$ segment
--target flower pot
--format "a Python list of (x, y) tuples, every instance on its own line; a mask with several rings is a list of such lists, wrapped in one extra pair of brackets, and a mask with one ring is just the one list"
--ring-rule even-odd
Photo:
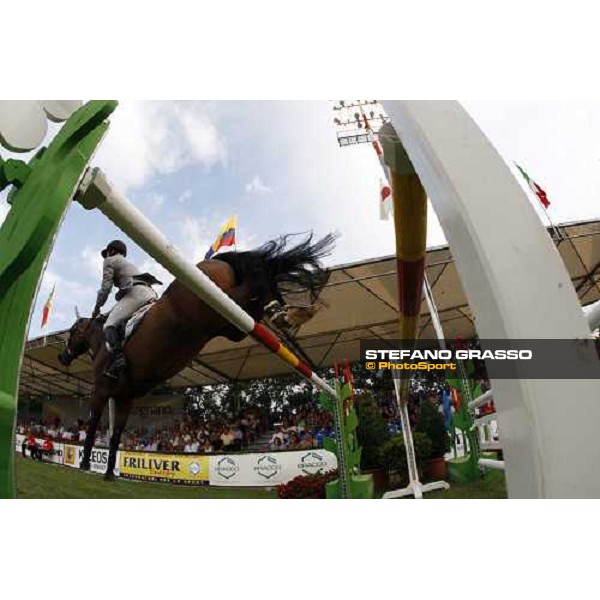
[(430, 459), (424, 461), (424, 477), (429, 480), (442, 480), (446, 478), (447, 474), (447, 466), (444, 457), (440, 457), (436, 458)]
[(372, 475), (373, 479), (373, 483), (375, 492), (382, 492), (386, 491), (389, 487), (389, 476), (387, 470), (382, 468), (372, 469), (363, 470), (362, 473), (365, 475)]

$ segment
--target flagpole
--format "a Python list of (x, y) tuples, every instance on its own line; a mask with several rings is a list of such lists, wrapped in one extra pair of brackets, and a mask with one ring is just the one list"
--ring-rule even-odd
[(238, 219), (237, 215), (234, 215), (235, 234), (234, 235), (234, 244), (235, 252), (237, 252), (237, 244), (238, 224)]
[(533, 193), (547, 218), (551, 229), (554, 233), (557, 240), (564, 240), (564, 238), (553, 221), (544, 203), (537, 192), (532, 187), (532, 183), (544, 193), (544, 196), (549, 203), (545, 194), (545, 191), (541, 189), (538, 183), (530, 178), (528, 174), (519, 166), (519, 164), (513, 161), (513, 164), (516, 166), (522, 177), (527, 182), (527, 186), (529, 193)]

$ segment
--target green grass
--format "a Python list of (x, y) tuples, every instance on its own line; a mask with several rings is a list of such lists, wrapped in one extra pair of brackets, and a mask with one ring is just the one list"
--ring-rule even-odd
[(15, 459), (17, 491), (18, 498), (45, 499), (101, 498), (138, 499), (269, 499), (278, 497), (275, 490), (270, 491), (252, 488), (222, 488), (203, 486), (189, 486), (120, 480), (105, 482), (102, 476), (83, 472), (67, 467), (34, 461), (17, 455)]
[[(100, 475), (85, 473), (69, 467), (37, 462), (17, 456), (15, 460), (17, 483), (17, 497), (22, 498), (33, 498), (38, 499), (53, 498), (58, 499), (79, 498), (168, 499), (186, 498), (191, 499), (271, 499), (277, 497), (276, 491), (253, 488), (229, 488), (182, 486), (166, 484), (120, 480), (105, 482)], [(450, 490), (427, 493), (424, 497), (428, 499), (501, 499), (507, 497), (504, 472), (489, 470), (480, 481), (468, 484), (451, 483)]]
[(502, 471), (494, 470), (488, 470), (482, 478), (478, 482), (460, 484), (450, 482), (450, 489), (446, 491), (438, 491), (425, 494), (423, 498), (432, 499), (503, 499), (507, 498), (505, 476)]

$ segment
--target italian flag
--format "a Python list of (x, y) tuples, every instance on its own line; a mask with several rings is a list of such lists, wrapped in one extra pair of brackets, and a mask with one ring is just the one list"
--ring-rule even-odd
[(41, 327), (42, 329), (46, 327), (48, 323), (51, 310), (52, 310), (56, 285), (55, 283), (51, 292), (43, 308), (42, 313), (42, 318)]
[(515, 163), (516, 166), (526, 181), (529, 187), (532, 191), (538, 198), (541, 204), (547, 209), (550, 205), (550, 201), (548, 200), (546, 192), (532, 179), (529, 176), (519, 165)]

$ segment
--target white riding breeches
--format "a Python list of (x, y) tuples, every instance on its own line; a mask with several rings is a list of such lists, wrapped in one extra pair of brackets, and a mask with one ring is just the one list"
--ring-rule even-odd
[(110, 312), (104, 325), (104, 329), (117, 326), (123, 321), (129, 318), (140, 308), (149, 302), (158, 298), (157, 294), (151, 287), (144, 285), (135, 285), (127, 293), (113, 308)]

